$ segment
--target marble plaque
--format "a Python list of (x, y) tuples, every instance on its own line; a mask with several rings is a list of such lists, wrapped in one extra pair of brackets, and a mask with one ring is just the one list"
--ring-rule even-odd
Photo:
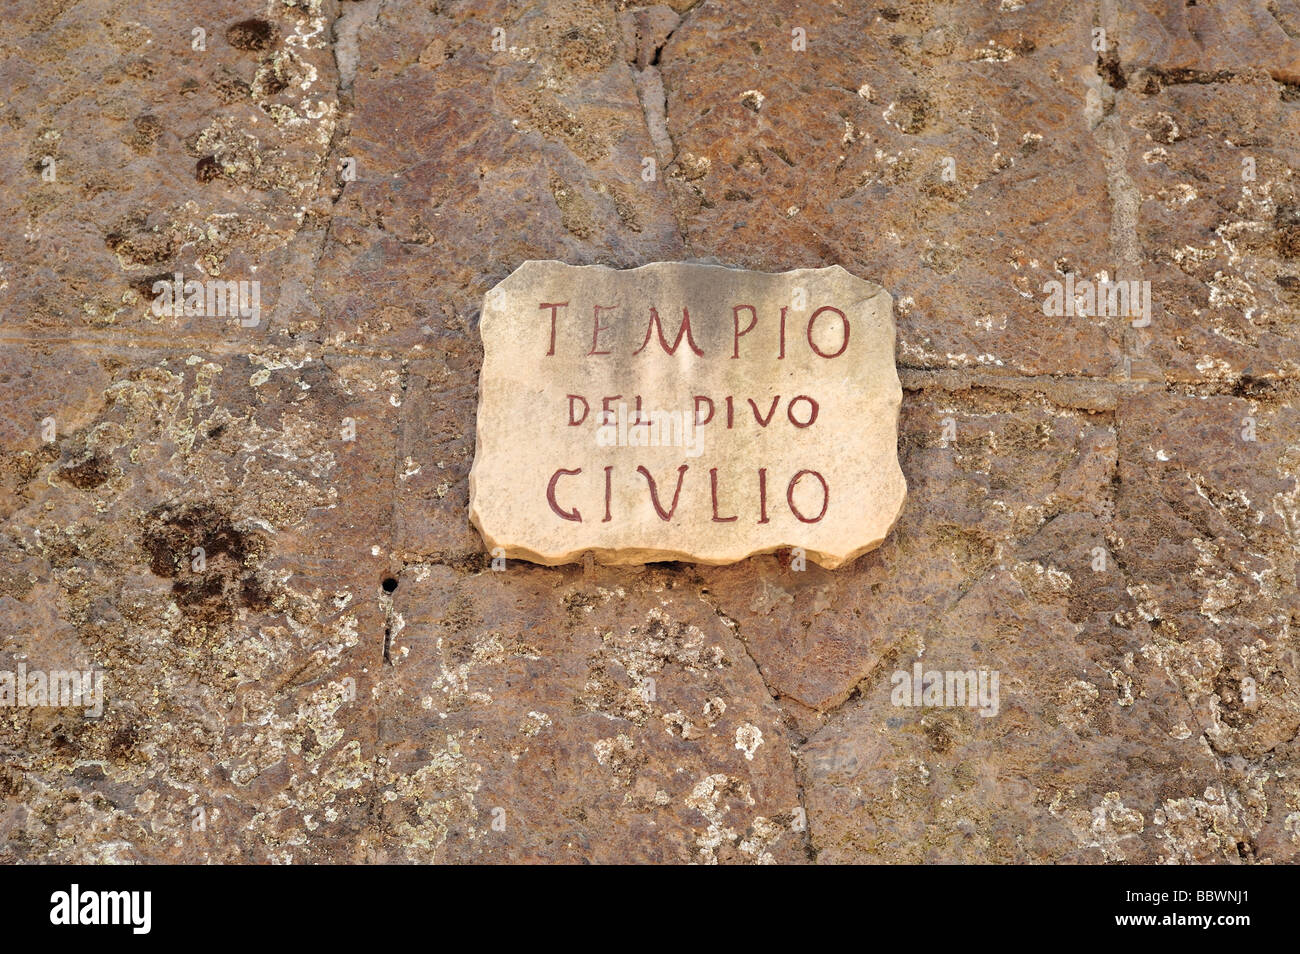
[(720, 565), (783, 548), (794, 548), (792, 557), (834, 568), (881, 544), (900, 514), (907, 487), (896, 456), (901, 389), (896, 370), (892, 298), (884, 289), (837, 266), (769, 274), (704, 264), (656, 263), (629, 270), (529, 260), (487, 293), (480, 323), (485, 355), (479, 383), (476, 454), (470, 477), (470, 517), (493, 555), (551, 565), (582, 560), (589, 551), (599, 563), (627, 564), (674, 560)]

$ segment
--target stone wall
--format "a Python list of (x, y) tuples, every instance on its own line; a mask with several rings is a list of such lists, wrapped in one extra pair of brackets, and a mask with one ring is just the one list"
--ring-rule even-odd
[[(12, 0), (0, 25), (0, 215), (0, 669), (102, 670), (103, 715), (68, 706), (0, 706), (0, 861), (1289, 862), (1300, 854), (1300, 597), (1300, 412), (1300, 4), (1293, 0), (1053, 0), (633, 3), (421, 0)], [(476, 322), (484, 293), (526, 259), (621, 265), (693, 259), (771, 271), (839, 264), (895, 295), (904, 396), (898, 449), (911, 494), (884, 546), (833, 572), (771, 554), (726, 567), (491, 566), (467, 513), (481, 347)], [(894, 706), (894, 672), (997, 670), (999, 711)], [(1150, 323), (1115, 314), (1045, 315), (1046, 285), (1065, 279), (1150, 282)], [(157, 314), (155, 282), (259, 281), (258, 315)]]

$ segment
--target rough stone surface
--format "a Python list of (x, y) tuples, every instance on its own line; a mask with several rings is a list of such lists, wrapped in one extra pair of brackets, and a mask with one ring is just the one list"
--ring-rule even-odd
[(718, 565), (785, 548), (826, 568), (837, 567), (878, 546), (897, 520), (907, 490), (897, 459), (897, 424), (901, 390), (894, 362), (895, 338), (891, 299), (885, 290), (835, 267), (771, 275), (691, 263), (657, 263), (623, 271), (553, 262), (526, 262), (488, 293), (480, 321), (485, 353), (479, 385), (475, 460), (470, 476), (470, 518), (494, 556), (554, 565), (590, 557), (604, 564), (634, 564), (675, 559)]
[[(0, 861), (989, 861), (1289, 863), (1300, 859), (1300, 482), (1300, 185), (1300, 9), (1294, 1), (1029, 0), (881, 3), (312, 0), (12, 1), (0, 26), (0, 216), (0, 667), (103, 669), (105, 709), (0, 707)], [(879, 548), (832, 572), (777, 551), (728, 566), (508, 566), (498, 573), (468, 518), (484, 293), (530, 258), (627, 268), (675, 259), (772, 272), (837, 265), (886, 287), (896, 300), (900, 462), (910, 493), (896, 528)], [(891, 677), (920, 659), (927, 668), (1000, 672), (999, 712), (894, 706)], [(152, 282), (180, 271), (186, 278), (261, 281), (261, 322), (152, 312)], [(1153, 320), (1043, 314), (1043, 285), (1066, 276), (1151, 281)]]

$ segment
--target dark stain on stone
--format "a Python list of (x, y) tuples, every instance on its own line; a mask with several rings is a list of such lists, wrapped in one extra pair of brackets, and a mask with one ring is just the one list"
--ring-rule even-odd
[(110, 477), (110, 462), (105, 458), (97, 454), (89, 454), (77, 460), (66, 463), (57, 470), (57, 478), (79, 489), (90, 490), (103, 484)]
[(1291, 204), (1287, 205), (1279, 205), (1275, 214), (1275, 226), (1277, 230), (1275, 238), (1276, 249), (1281, 256), (1288, 259), (1295, 259), (1300, 258), (1300, 205)]
[(1128, 86), (1128, 81), (1119, 58), (1118, 51), (1115, 47), (1111, 47), (1104, 52), (1098, 52), (1096, 66), (1097, 72), (1111, 89), (1122, 90)]
[(276, 36), (272, 24), (265, 20), (254, 18), (238, 22), (227, 28), (226, 37), (231, 46), (244, 51), (264, 51), (270, 48)]
[[(173, 580), (172, 592), (182, 613), (197, 621), (219, 623), (229, 621), (241, 607), (262, 612), (271, 606), (271, 594), (256, 572), (267, 548), (260, 535), (237, 528), (228, 514), (207, 503), (159, 506), (145, 516), (141, 544), (155, 575)], [(195, 569), (195, 547), (203, 548), (201, 569)]]
[(197, 181), (206, 183), (212, 181), (221, 177), (222, 173), (221, 167), (213, 155), (201, 157), (196, 164), (195, 171), (195, 177)]

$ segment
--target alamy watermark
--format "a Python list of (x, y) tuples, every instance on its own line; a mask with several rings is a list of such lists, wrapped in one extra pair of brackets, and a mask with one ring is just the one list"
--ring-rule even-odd
[(606, 409), (600, 412), (595, 426), (596, 444), (601, 447), (682, 447), (689, 458), (697, 458), (703, 453), (703, 442), (695, 415), (677, 410), (670, 411), (658, 410), (642, 411), (639, 403), (631, 414), (626, 403), (620, 402), (616, 410)]
[(103, 715), (103, 670), (29, 670), (25, 663), (19, 663), (15, 671), (0, 671), (0, 707), (19, 707), (84, 708), (87, 715), (98, 717)]
[(1064, 282), (1053, 280), (1044, 283), (1042, 290), (1046, 297), (1042, 304), (1043, 315), (1055, 317), (1110, 317), (1133, 318), (1133, 327), (1145, 327), (1151, 324), (1151, 282), (1147, 281), (1076, 280), (1073, 273), (1067, 273)]
[(982, 717), (996, 716), (1000, 708), (999, 684), (1000, 674), (998, 670), (923, 670), (923, 665), (918, 660), (910, 673), (903, 670), (895, 671), (891, 677), (891, 704), (902, 707), (946, 708), (951, 707), (976, 709)]
[(170, 281), (160, 280), (153, 283), (151, 290), (155, 296), (151, 308), (155, 317), (239, 317), (241, 327), (257, 327), (261, 322), (260, 293), (260, 280), (225, 281), (217, 279), (184, 279), (183, 273), (177, 272)]
[(97, 925), (128, 925), (136, 935), (150, 934), (152, 891), (83, 891), (78, 883), (73, 883), (68, 891), (56, 891), (51, 896), (50, 924), (58, 926)]

